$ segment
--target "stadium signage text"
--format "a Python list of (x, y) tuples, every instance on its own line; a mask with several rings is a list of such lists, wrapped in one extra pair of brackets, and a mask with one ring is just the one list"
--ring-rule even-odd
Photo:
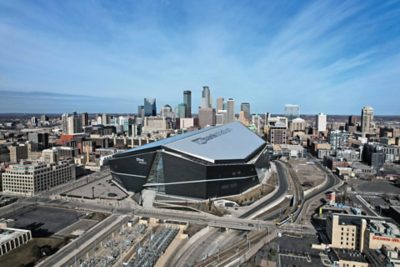
[(211, 134), (205, 137), (197, 138), (192, 140), (192, 142), (196, 143), (201, 145), (206, 144), (210, 141), (218, 137), (226, 134), (232, 131), (230, 128), (226, 128)]

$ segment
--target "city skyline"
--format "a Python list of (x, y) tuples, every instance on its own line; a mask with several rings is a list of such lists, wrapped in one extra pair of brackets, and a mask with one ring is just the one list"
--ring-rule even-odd
[(183, 3), (153, 2), (137, 2), (133, 5), (107, 2), (31, 3), (32, 2), (9, 2), (0, 3), (0, 89), (3, 102), (0, 108), (1, 113), (20, 112), (59, 113), (76, 110), (86, 110), (90, 112), (108, 112), (133, 113), (145, 97), (156, 97), (159, 107), (168, 104), (175, 106), (182, 102), (182, 91), (192, 90), (193, 113), (197, 113), (197, 108), (200, 104), (202, 86), (210, 86), (213, 104), (218, 96), (235, 99), (235, 110), (239, 110), (240, 102), (250, 102), (254, 113), (282, 113), (284, 104), (295, 103), (301, 105), (301, 114), (358, 114), (360, 107), (367, 105), (374, 106), (376, 114), (389, 115), (399, 114), (400, 108), (397, 103), (398, 86), (400, 79), (400, 45), (398, 21), (400, 6), (398, 0), (381, 3), (363, 2), (325, 2), (307, 1), (299, 3), (254, 3), (238, 2), (232, 5), (224, 1), (201, 4), (189, 1)]

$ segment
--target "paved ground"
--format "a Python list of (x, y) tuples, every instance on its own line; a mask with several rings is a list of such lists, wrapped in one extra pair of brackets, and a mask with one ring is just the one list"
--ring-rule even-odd
[(88, 230), (89, 229), (99, 221), (96, 220), (82, 219), (56, 233), (57, 235), (66, 236), (75, 235), (79, 235), (79, 233), (82, 233)]
[[(88, 198), (92, 198), (94, 192), (94, 196), (95, 198), (108, 199), (121, 200), (127, 196), (121, 189), (111, 182), (111, 176), (107, 176), (102, 179), (82, 186), (77, 188), (70, 191), (64, 192), (69, 196), (81, 197)], [(94, 186), (94, 191), (92, 190)]]
[[(285, 235), (281, 237), (276, 239), (270, 243), (258, 252), (254, 258), (249, 261), (253, 266), (257, 266), (263, 261), (270, 259), (276, 259), (280, 263), (276, 266), (309, 266), (313, 267), (322, 266), (321, 258), (319, 255), (319, 251), (311, 249), (311, 245), (319, 243), (318, 238), (314, 235), (292, 236), (287, 236)], [(242, 266), (248, 266), (247, 264)], [(279, 253), (277, 252), (279, 249)]]
[(58, 208), (42, 207), (23, 207), (12, 212), (4, 215), (2, 217), (15, 220), (10, 226), (17, 228), (27, 229), (31, 230), (34, 237), (46, 237), (50, 236), (55, 233), (79, 220), (79, 218), (84, 213), (73, 210), (62, 209)]
[(381, 180), (368, 181), (360, 180), (356, 180), (358, 181), (354, 181), (354, 185), (353, 186), (356, 192), (366, 192), (381, 193), (400, 194), (400, 187), (397, 187), (390, 182), (391, 181)]

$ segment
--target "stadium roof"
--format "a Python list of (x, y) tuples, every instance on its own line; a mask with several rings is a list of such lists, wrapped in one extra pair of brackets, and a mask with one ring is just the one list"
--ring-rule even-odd
[(127, 155), (125, 154), (152, 148), (160, 147), (181, 153), (213, 163), (220, 161), (231, 161), (244, 160), (260, 149), (265, 143), (262, 139), (252, 132), (249, 129), (239, 122), (234, 122), (232, 123), (220, 126), (205, 128), (201, 130), (187, 133), (164, 139), (156, 142), (132, 149), (126, 152), (116, 155), (117, 157)]

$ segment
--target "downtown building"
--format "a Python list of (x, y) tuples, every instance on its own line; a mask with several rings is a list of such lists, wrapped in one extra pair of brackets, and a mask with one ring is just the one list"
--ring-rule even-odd
[(139, 192), (143, 189), (153, 189), (159, 193), (163, 194), (203, 199), (238, 194), (260, 183), (258, 174), (261, 169), (269, 167), (268, 155), (266, 151), (266, 143), (254, 133), (237, 121), (226, 125), (206, 128), (198, 131), (190, 132), (165, 139), (121, 153), (115, 154), (109, 162), (112, 175), (118, 181), (129, 191)]
[(3, 192), (22, 194), (27, 194), (34, 195), (40, 192), (48, 190), (54, 187), (76, 179), (75, 164), (68, 161), (61, 161), (57, 163), (33, 162), (26, 162), (19, 164), (10, 165), (2, 175)]

